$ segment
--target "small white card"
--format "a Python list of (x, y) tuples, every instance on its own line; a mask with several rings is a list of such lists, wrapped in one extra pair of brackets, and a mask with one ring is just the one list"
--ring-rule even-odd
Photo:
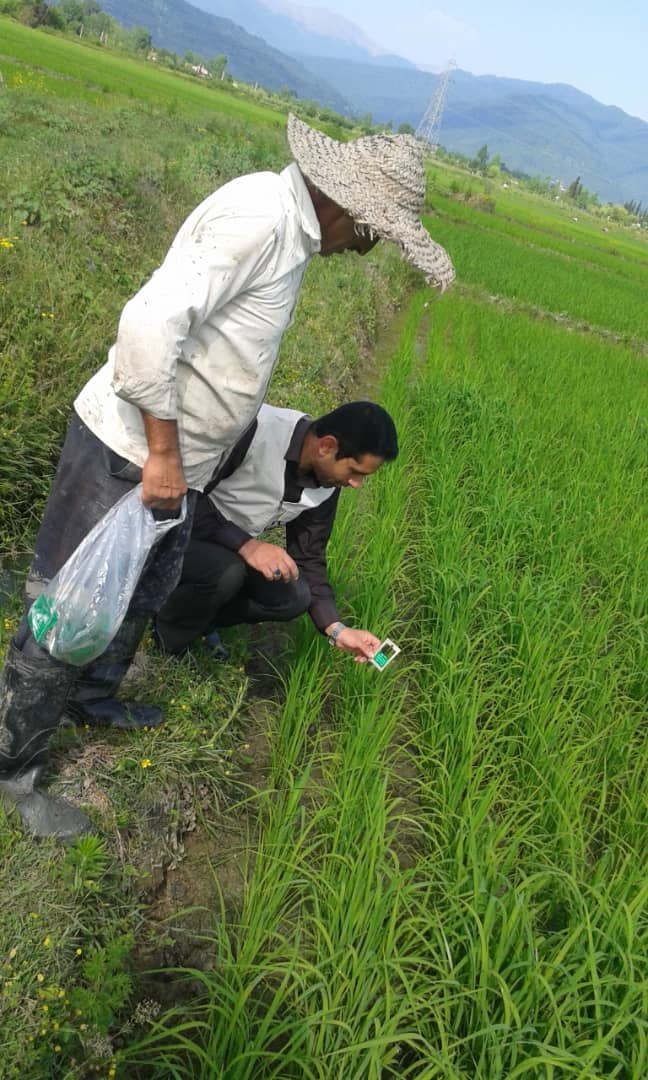
[(383, 671), (402, 650), (389, 638), (385, 638), (371, 660), (370, 663), (379, 670)]

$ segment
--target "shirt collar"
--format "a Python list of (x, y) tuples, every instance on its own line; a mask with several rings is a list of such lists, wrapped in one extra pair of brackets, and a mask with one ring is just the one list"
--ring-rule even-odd
[(283, 170), (280, 175), (290, 189), (295, 199), (299, 213), (301, 226), (306, 235), (314, 241), (314, 250), (319, 251), (321, 247), (321, 229), (307, 185), (297, 163), (293, 162)]
[(298, 465), (301, 452), (306, 435), (314, 422), (312, 416), (304, 415), (297, 423), (294, 428), (290, 443), (284, 457), (286, 464), (284, 476), (284, 500), (288, 502), (299, 502), (304, 487), (313, 488), (321, 487), (314, 475), (305, 477), (298, 474)]

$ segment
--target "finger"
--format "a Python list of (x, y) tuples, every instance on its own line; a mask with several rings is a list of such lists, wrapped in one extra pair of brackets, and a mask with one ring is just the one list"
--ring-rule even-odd
[(375, 654), (377, 648), (372, 645), (366, 642), (361, 642), (358, 647), (358, 648), (364, 660), (372, 659)]

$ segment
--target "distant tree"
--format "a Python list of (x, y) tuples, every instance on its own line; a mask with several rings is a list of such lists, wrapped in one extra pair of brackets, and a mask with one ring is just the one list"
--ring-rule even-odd
[(50, 6), (49, 11), (47, 25), (53, 29), (65, 32), (67, 28), (65, 21), (57, 6)]
[(583, 187), (580, 176), (577, 176), (569, 185), (567, 191), (567, 196), (576, 202), (583, 189)]
[(623, 203), (623, 206), (631, 216), (640, 217), (646, 216), (646, 210), (642, 211), (642, 204), (641, 200), (630, 200)]
[(37, 28), (48, 24), (49, 16), (49, 5), (42, 0), (36, 0), (36, 2), (27, 5), (21, 14), (21, 20), (27, 25), (33, 28)]
[(155, 49), (156, 58), (159, 63), (170, 68), (177, 69), (180, 65), (180, 59), (177, 54), (166, 49), (160, 47)]
[(139, 26), (133, 28), (131, 32), (131, 38), (133, 45), (134, 51), (139, 52), (148, 52), (152, 46), (152, 37), (150, 32), (144, 27)]
[(485, 175), (488, 165), (489, 156), (487, 144), (484, 144), (477, 152), (474, 159), (471, 162), (471, 167), (476, 171)]
[(502, 165), (501, 157), (498, 153), (491, 157), (486, 170), (489, 177), (495, 178), (499, 178), (503, 170)]
[(220, 79), (224, 72), (228, 62), (227, 56), (223, 55), (217, 55), (206, 62), (205, 66), (214, 79)]
[(58, 12), (64, 23), (65, 28), (70, 32), (79, 33), (83, 25), (84, 13), (84, 6), (81, 0), (61, 0), (54, 10)]
[(404, 122), (398, 125), (397, 132), (399, 134), (415, 134), (415, 130), (413, 126), (406, 122)]
[(529, 177), (525, 177), (524, 173), (520, 173), (514, 170), (513, 175), (525, 180), (526, 185), (532, 192), (543, 195), (552, 195), (552, 179), (549, 177), (542, 177), (538, 175)]

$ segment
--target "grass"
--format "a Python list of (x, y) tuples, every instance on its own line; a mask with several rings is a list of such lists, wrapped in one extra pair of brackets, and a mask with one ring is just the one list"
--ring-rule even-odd
[(505, 297), (516, 303), (525, 303), (563, 317), (584, 322), (597, 329), (602, 329), (645, 341), (645, 320), (643, 310), (643, 298), (645, 286), (641, 280), (630, 280), (621, 273), (612, 275), (609, 270), (537, 247), (487, 229), (469, 227), (442, 219), (427, 219), (426, 223), (436, 240), (452, 251), (458, 276), (465, 284), (473, 284), (495, 295)]
[(305, 637), (287, 675), (286, 699), (272, 736), (273, 768), (262, 832), (247, 879), (244, 906), (236, 918), (217, 911), (209, 972), (200, 974), (201, 1004), (166, 1014), (118, 1058), (126, 1074), (214, 1077), (543, 1077), (643, 1077), (648, 1061), (644, 1000), (646, 971), (645, 796), (646, 607), (645, 454), (640, 435), (646, 403), (645, 359), (630, 349), (502, 312), (458, 292), (433, 307), (431, 333), (414, 336), (422, 311), (418, 306), (394, 356), (382, 398), (398, 418), (404, 455), (366, 486), (360, 519), (348, 501), (332, 555), (336, 576), (354, 622), (392, 633), (405, 652), (385, 676), (332, 661), (327, 649)]
[[(203, 656), (172, 665), (146, 652), (134, 692), (161, 702), (169, 719), (160, 731), (118, 736), (62, 729), (54, 756), (58, 789), (89, 805), (105, 835), (66, 851), (27, 842), (10, 816), (0, 815), (5, 903), (0, 932), (3, 979), (0, 1050), (8, 1075), (84, 1077), (321, 1080), (563, 1080), (643, 1080), (648, 1070), (646, 939), (645, 721), (648, 548), (646, 537), (646, 362), (637, 291), (646, 273), (642, 242), (627, 233), (602, 234), (589, 222), (570, 223), (560, 207), (507, 192), (488, 216), (448, 199), (429, 225), (458, 263), (459, 285), (436, 303), (417, 295), (387, 356), (379, 390), (376, 363), (366, 379), (397, 420), (402, 454), (342, 502), (329, 560), (345, 620), (394, 637), (404, 651), (382, 675), (331, 650), (302, 619), (273, 654), (282, 689), (261, 706), (251, 698), (246, 669), (254, 666), (247, 635), (230, 631), (233, 663), (220, 669)], [(37, 88), (16, 86), (4, 98), (4, 195), (0, 232), (14, 246), (0, 250), (5, 299), (0, 328), (8, 390), (4, 390), (3, 530), (16, 547), (36, 519), (74, 389), (105, 354), (123, 300), (155, 266), (177, 224), (209, 184), (241, 168), (281, 165), (286, 150), (273, 130), (214, 114), (197, 142), (179, 117), (107, 95), (99, 112), (80, 99), (71, 110)], [(394, 254), (378, 250), (369, 260), (315, 262), (273, 384), (273, 401), (318, 411), (348, 394), (384, 324), (387, 298), (401, 304), (412, 281)], [(127, 953), (143, 941), (173, 942), (183, 919), (151, 920), (147, 900), (156, 889), (154, 822), (172, 847), (195, 825), (212, 854), (216, 893), (211, 928), (196, 935), (201, 964), (141, 977)], [(217, 859), (230, 829), (239, 837), (241, 888), (233, 899)], [(245, 741), (267, 730), (267, 761), (250, 784)], [(4, 605), (0, 649), (11, 634), (21, 602), (16, 595)], [(17, 115), (28, 138), (13, 137)]]
[(157, 67), (153, 64), (50, 32), (36, 32), (0, 15), (1, 38), (0, 55), (8, 57), (11, 67), (7, 80), (9, 88), (26, 84), (34, 85), (53, 95), (91, 103), (97, 108), (102, 109), (102, 100), (110, 110), (116, 103), (126, 105), (136, 101), (146, 104), (155, 110), (170, 110), (189, 119), (209, 109), (219, 115), (282, 130), (286, 119), (280, 112), (255, 103), (218, 86), (209, 87), (188, 76)]
[(493, 212), (485, 212), (457, 199), (441, 195), (435, 191), (431, 198), (435, 210), (459, 224), (469, 225), (472, 230), (503, 235), (540, 249), (566, 256), (570, 259), (601, 268), (618, 278), (625, 278), (645, 285), (648, 280), (648, 241), (640, 236), (633, 242), (624, 235), (627, 231), (612, 227), (612, 241), (602, 234), (601, 219), (586, 215), (584, 224), (574, 225), (567, 211), (562, 211), (564, 218), (555, 216), (533, 217), (525, 215), (522, 219), (513, 212), (509, 201), (498, 192), (494, 198), (495, 208)]

